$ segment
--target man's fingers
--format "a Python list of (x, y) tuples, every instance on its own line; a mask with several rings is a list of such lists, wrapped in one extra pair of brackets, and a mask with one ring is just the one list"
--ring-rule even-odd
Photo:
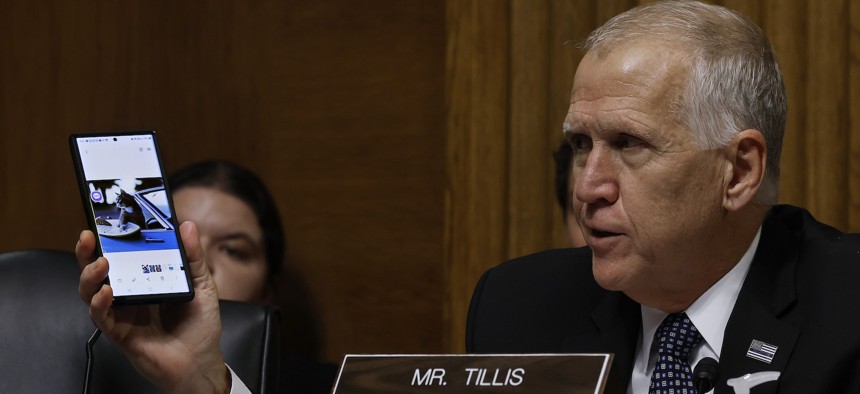
[(108, 285), (104, 285), (91, 297), (91, 301), (89, 304), (89, 314), (91, 319), (96, 326), (100, 328), (103, 332), (110, 333), (114, 322), (112, 318), (113, 314), (111, 307), (113, 295), (112, 294), (112, 288)]
[(95, 261), (83, 267), (80, 278), (79, 285), (79, 294), (86, 304), (90, 305), (94, 296), (103, 288), (103, 282), (108, 273), (109, 265), (106, 259), (101, 257)]
[(189, 261), (203, 261), (203, 251), (199, 239), (199, 235), (196, 226), (193, 222), (187, 221), (181, 224), (179, 228), (184, 248)]
[(188, 262), (190, 266), (189, 269), (191, 274), (192, 280), (195, 280), (209, 276), (208, 268), (205, 262), (203, 250), (199, 239), (199, 235), (196, 226), (193, 222), (187, 221), (180, 225), (180, 233)]
[(85, 230), (80, 233), (78, 242), (75, 247), (75, 254), (80, 268), (82, 269), (93, 261), (95, 245), (95, 235), (89, 230)]

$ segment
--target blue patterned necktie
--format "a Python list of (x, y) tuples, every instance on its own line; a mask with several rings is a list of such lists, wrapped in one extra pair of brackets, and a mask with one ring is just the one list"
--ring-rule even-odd
[(688, 354), (702, 341), (702, 336), (685, 313), (669, 314), (657, 329), (654, 339), (658, 347), (657, 359), (651, 381), (649, 394), (696, 394), (693, 382), (693, 375), (688, 360)]

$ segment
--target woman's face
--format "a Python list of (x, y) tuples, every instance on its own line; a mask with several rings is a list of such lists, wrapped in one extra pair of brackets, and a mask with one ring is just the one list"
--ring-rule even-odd
[(252, 209), (239, 198), (213, 188), (196, 186), (180, 188), (173, 196), (178, 222), (191, 221), (196, 223), (209, 268), (212, 272), (220, 299), (260, 303), (271, 302), (267, 284), (267, 269), (262, 230)]

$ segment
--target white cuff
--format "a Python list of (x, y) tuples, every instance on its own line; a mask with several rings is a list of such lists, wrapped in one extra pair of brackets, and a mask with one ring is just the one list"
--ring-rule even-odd
[(244, 384), (230, 367), (225, 363), (231, 375), (231, 385), (230, 394), (251, 394), (251, 392)]

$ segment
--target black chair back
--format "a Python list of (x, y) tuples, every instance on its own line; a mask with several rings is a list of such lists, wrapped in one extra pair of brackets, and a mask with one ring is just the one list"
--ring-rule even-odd
[[(0, 334), (0, 393), (72, 393), (81, 392), (84, 380), (86, 361), (85, 345), (95, 328), (89, 319), (87, 309), (77, 293), (79, 271), (73, 253), (50, 250), (28, 250), (0, 254)], [(253, 393), (277, 393), (280, 347), (279, 325), (280, 314), (276, 307), (228, 301), (221, 301), (222, 329), (221, 347), (226, 361)], [(94, 348), (93, 376), (91, 386), (91, 393), (158, 393), (157, 389), (137, 373), (123, 355), (107, 339), (101, 338)]]

